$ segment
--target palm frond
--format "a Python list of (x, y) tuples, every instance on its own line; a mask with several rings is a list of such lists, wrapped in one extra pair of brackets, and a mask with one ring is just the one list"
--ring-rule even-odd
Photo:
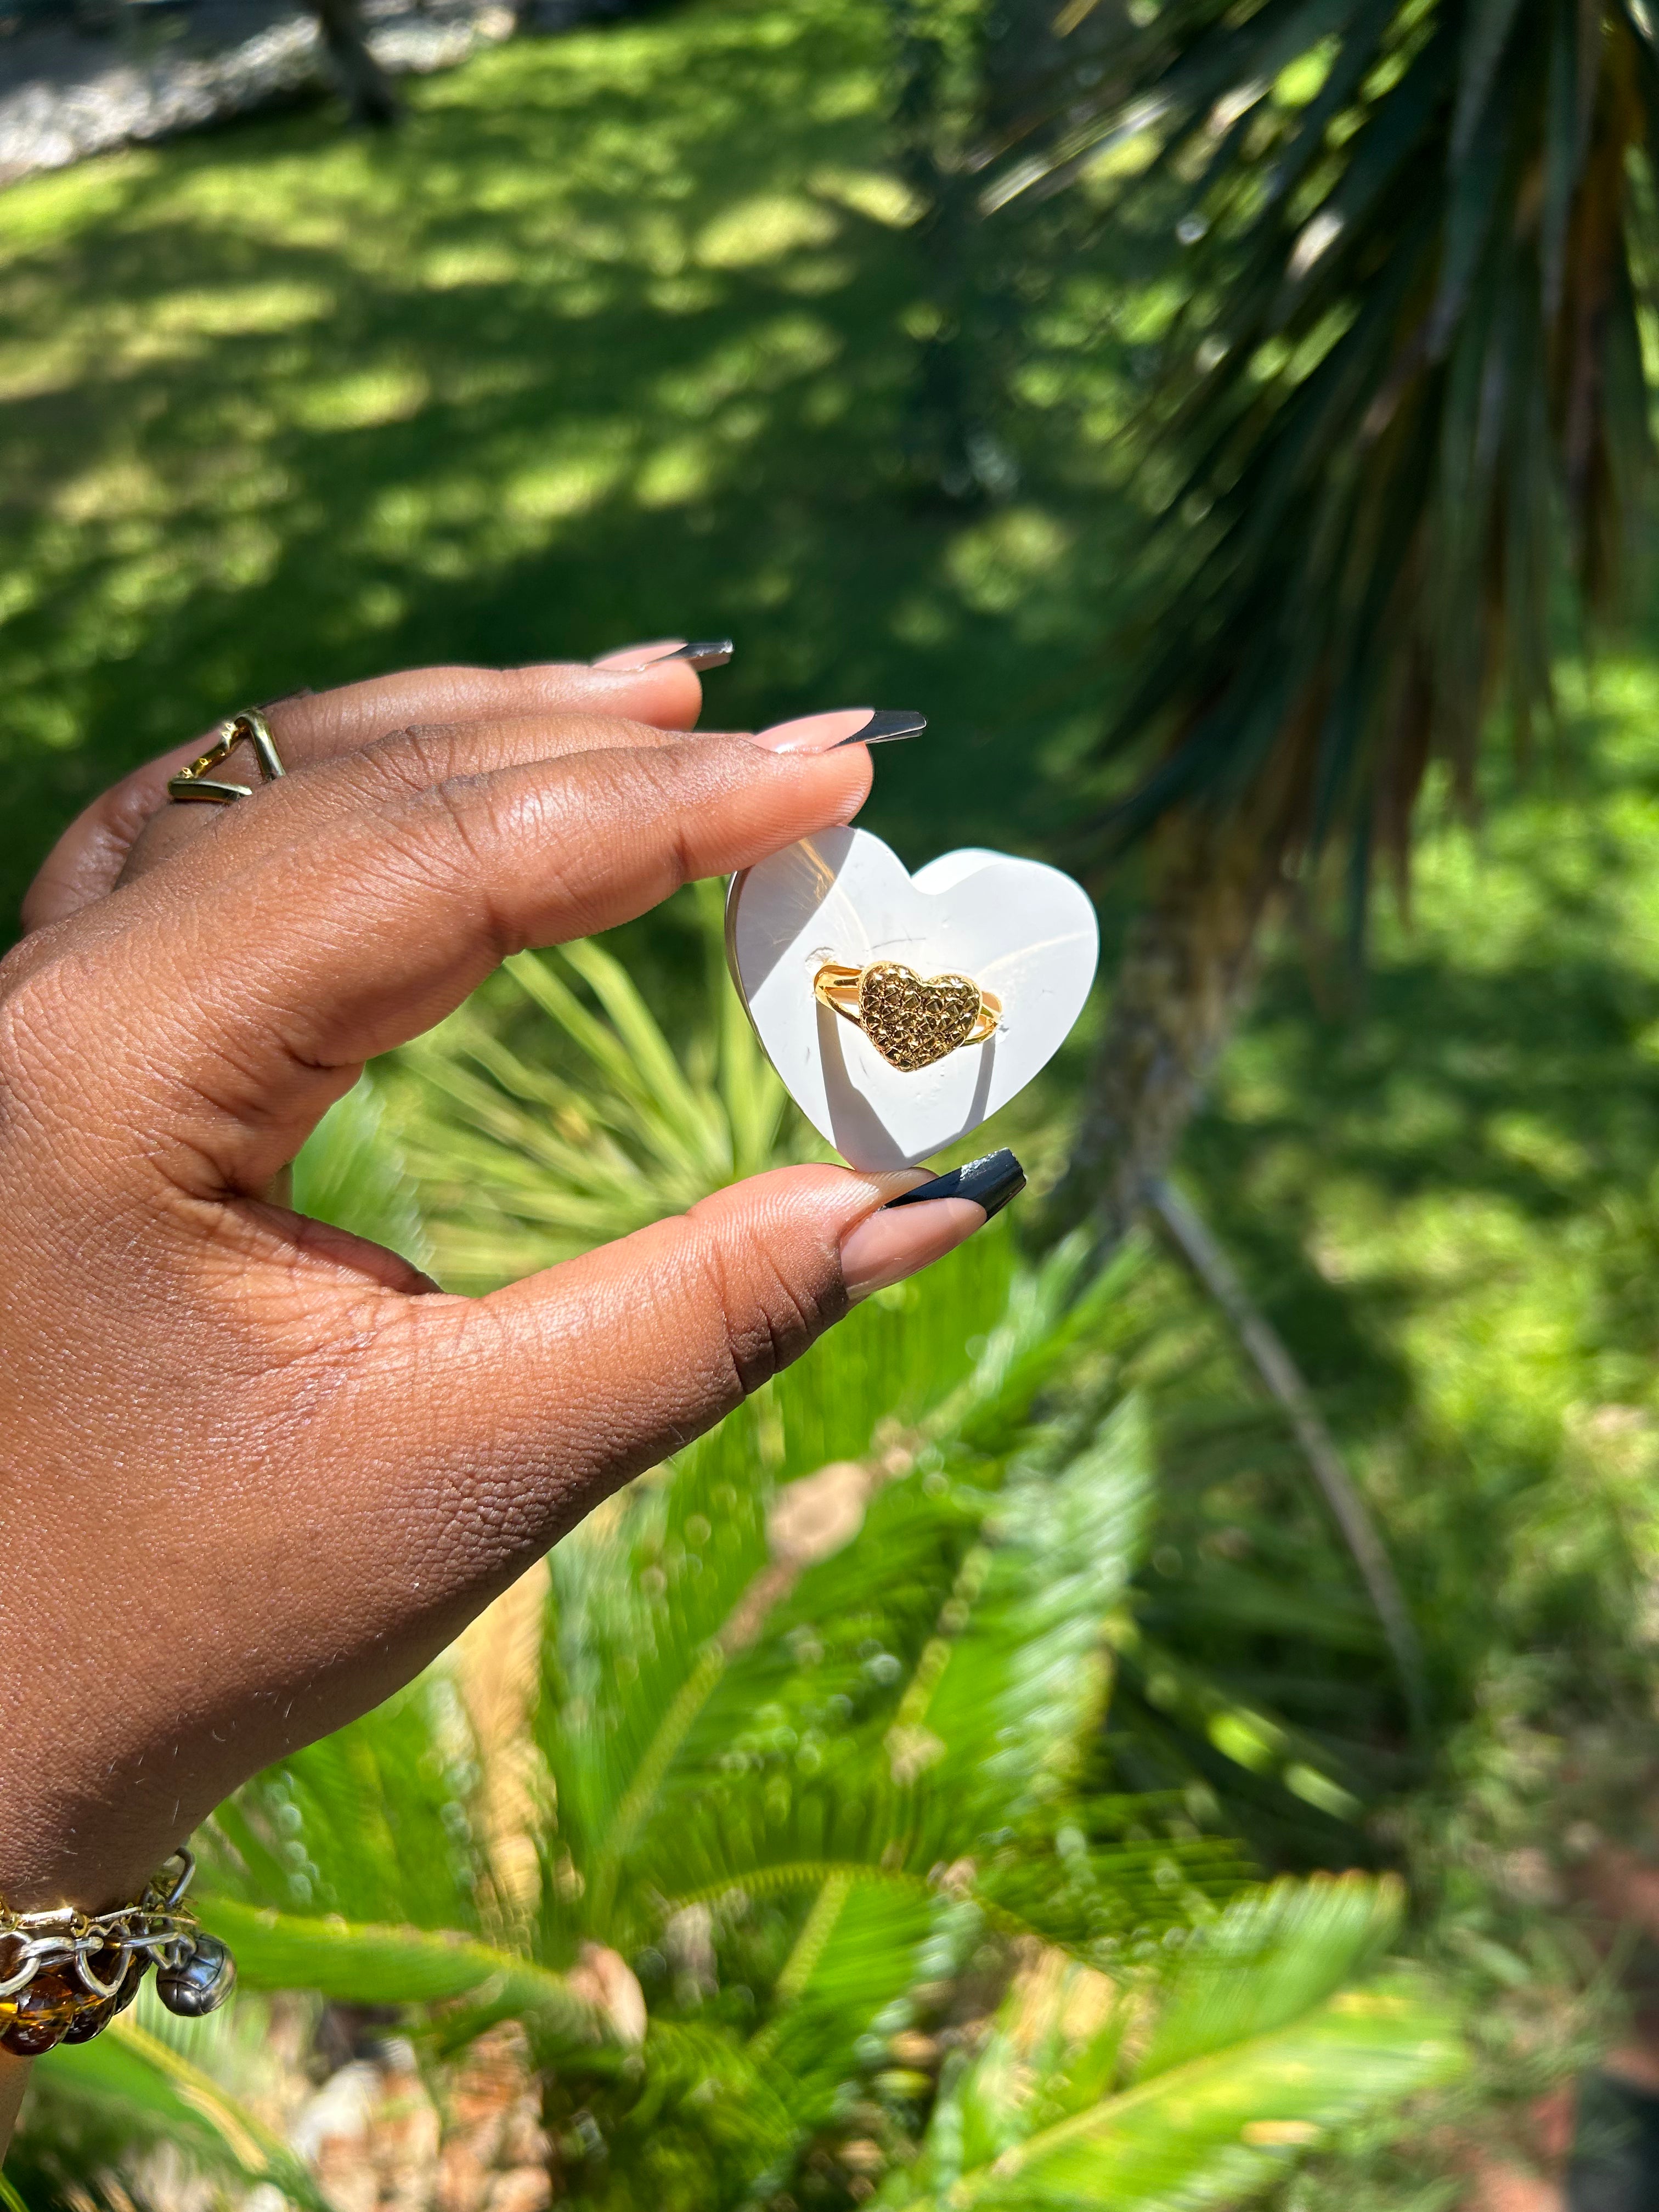
[[(583, 1887), (583, 1925), (607, 1940), (626, 1864), (726, 1663), (720, 1632), (767, 1559), (760, 1409), (750, 1406), (678, 1457), (672, 1480), (591, 1521), (554, 1554), (548, 1685), (536, 1723), (538, 1739), (558, 1789), (559, 1846)], [(558, 1951), (560, 1881), (548, 1885), (548, 1942)]]
[(1075, 1972), (1015, 1987), (983, 2051), (943, 2085), (918, 2164), (890, 2183), (883, 2200), (895, 2206), (1133, 2208), (1226, 2203), (1252, 2194), (1296, 2152), (1459, 2069), (1461, 2051), (1445, 2010), (1406, 1977), (1344, 1990), (1344, 1979), (1372, 1958), (1397, 1921), (1397, 1902), (1386, 1888), (1352, 1878), (1278, 1887), (1231, 1906), (1214, 1928), (1190, 1937), (1158, 2008), (1146, 2046), (1115, 2090), (1109, 2085), (1132, 2039), (1124, 1996), (1102, 1983), (1079, 1988)]
[(330, 1109), (302, 1148), (294, 1165), (293, 1201), (298, 1212), (384, 1244), (425, 1272), (432, 1264), (432, 1250), (412, 1182), (388, 1125), (383, 1085), (372, 1072), (366, 1072), (351, 1091)]
[(1127, 228), (1168, 239), (1162, 366), (1134, 430), (1148, 509), (1144, 623), (1100, 755), (1119, 835), (1191, 801), (1225, 811), (1249, 803), (1270, 844), (1352, 841), (1355, 896), (1363, 900), (1373, 854), (1404, 854), (1411, 811), (1430, 762), (1440, 759), (1467, 796), (1488, 709), (1504, 702), (1520, 740), (1552, 712), (1559, 586), (1582, 617), (1608, 606), (1650, 464), (1639, 317), (1655, 262), (1651, 173), (1659, 143), (1659, 68), (1648, 17), (1613, 0), (1270, 1), (1242, 16), (1222, 0), (1180, 0), (1138, 21), (1085, 10), (1075, 52), (1042, 30), (1053, 67), (1013, 132), (981, 141), (980, 207), (1002, 222), (1069, 185)]
[[(84, 2124), (95, 2143), (173, 2143), (218, 2180), (243, 2187), (268, 2185), (303, 2212), (329, 2212), (329, 2204), (315, 2179), (262, 2120), (204, 2070), (130, 2016), (120, 2018), (88, 2045), (50, 2052), (36, 2063), (33, 2094), (48, 2116), (59, 2115), (63, 2136), (72, 2143)], [(13, 2169), (26, 2202), (31, 2197), (30, 2168), (49, 2186), (53, 2179), (49, 2160), (37, 2166), (36, 2133), (25, 2135)]]
[(347, 1922), (340, 1917), (281, 1914), (220, 1897), (204, 1905), (205, 1923), (228, 1943), (238, 1960), (240, 1976), (251, 1989), (310, 1990), (325, 1998), (358, 2004), (416, 2006), (488, 1992), (489, 2002), (515, 2017), (533, 2019), (543, 2039), (558, 2039), (574, 2051), (588, 2047), (607, 2038), (603, 2016), (563, 1978), (524, 1958), (447, 1929)]
[(756, 2042), (798, 2082), (797, 2126), (806, 2130), (828, 2118), (837, 2088), (850, 2067), (866, 2074), (886, 2063), (889, 2040), (912, 2022), (911, 1993), (918, 1984), (950, 1977), (983, 1924), (977, 1911), (922, 1885), (863, 1881), (832, 1874), (819, 1890), (774, 1990), (774, 2013)]
[(401, 1054), (396, 1121), (422, 1192), (442, 1279), (459, 1289), (489, 1288), (686, 1208), (713, 1190), (778, 1161), (828, 1156), (797, 1114), (758, 1045), (726, 977), (720, 887), (700, 883), (671, 903), (666, 919), (690, 923), (701, 973), (682, 993), (692, 1009), (690, 1036), (678, 1051), (615, 952), (593, 940), (513, 957), (485, 992)]
[(896, 1739), (912, 1732), (937, 1744), (941, 1782), (964, 1804), (976, 1802), (988, 1826), (1014, 1826), (1075, 1791), (1082, 1749), (1103, 1717), (1110, 1674), (1106, 1629), (1139, 1552), (1149, 1495), (1148, 1443), (1139, 1407), (1129, 1400), (1109, 1419), (1092, 1443), (1054, 1476), (1030, 1475), (1011, 1481), (985, 1528), (989, 1544), (976, 1599), (964, 1589), (942, 1618), (893, 1723)]
[(470, 1810), (478, 1778), (470, 1726), (453, 1684), (444, 1669), (434, 1669), (374, 1711), (263, 1773), (218, 1810), (204, 1842), (205, 1886), (216, 1897), (375, 1923), (391, 1911), (414, 1924), (476, 1931), (488, 1869)]
[(1142, 2081), (1229, 2046), (1260, 2039), (1302, 2017), (1373, 1968), (1399, 1928), (1402, 1900), (1397, 1882), (1348, 1876), (1280, 1883), (1239, 1899), (1193, 1942), (1161, 2007), (1150, 2039), (1133, 2069), (1133, 2079)]

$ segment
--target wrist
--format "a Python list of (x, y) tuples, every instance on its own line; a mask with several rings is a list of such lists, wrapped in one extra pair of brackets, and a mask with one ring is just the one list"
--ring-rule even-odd
[(3, 2157), (31, 2072), (31, 2062), (0, 2051), (0, 2159)]
[(234, 1988), (235, 1967), (224, 1945), (202, 1929), (185, 1896), (196, 1869), (191, 1853), (182, 1849), (147, 1883), (139, 1897), (104, 1913), (89, 1916), (70, 1905), (30, 1912), (0, 1910), (0, 2049), (19, 2059), (36, 2057), (61, 2043), (77, 2044), (94, 2039), (134, 2000), (146, 1975), (154, 1966), (160, 2001), (172, 2012), (193, 2018), (217, 2008)]

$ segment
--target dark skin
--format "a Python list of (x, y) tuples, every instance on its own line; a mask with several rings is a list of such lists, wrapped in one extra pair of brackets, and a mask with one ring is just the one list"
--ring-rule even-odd
[[(389, 1695), (605, 1495), (721, 1417), (871, 1291), (915, 1271), (982, 1225), (982, 1209), (962, 1199), (880, 1212), (915, 1177), (801, 1167), (757, 1177), (629, 1238), (478, 1300), (445, 1295), (391, 1252), (297, 1216), (281, 1202), (285, 1170), (324, 1111), (355, 1082), (365, 1060), (429, 1028), (512, 951), (592, 933), (642, 914), (691, 878), (730, 872), (856, 812), (871, 781), (865, 748), (778, 752), (765, 737), (687, 735), (700, 704), (696, 677), (672, 663), (646, 669), (425, 670), (276, 704), (268, 716), (289, 775), (228, 808), (167, 804), (164, 782), (200, 739), (118, 785), (67, 831), (28, 896), (25, 939), (0, 967), (0, 1213), (10, 1231), (0, 1288), (0, 1425), (7, 1446), (8, 1601), (0, 1629), (0, 1892), (15, 1908), (120, 1903), (247, 1776)], [(27, 2069), (0, 2056), (0, 2148)]]

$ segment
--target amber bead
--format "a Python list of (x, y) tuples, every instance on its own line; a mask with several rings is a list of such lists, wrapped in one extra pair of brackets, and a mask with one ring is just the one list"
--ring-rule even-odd
[(64, 2033), (61, 2039), (66, 2045), (84, 2043), (100, 2033), (113, 2017), (118, 2008), (114, 1999), (94, 2001), (88, 1999)]
[(62, 2039), (81, 2008), (80, 2000), (87, 1996), (70, 1978), (71, 1969), (42, 1968), (26, 1989), (0, 2002), (0, 2047), (17, 2057), (34, 2057), (52, 2049)]
[(99, 1999), (94, 1992), (82, 1989), (75, 2020), (64, 2033), (63, 2041), (72, 2045), (93, 2039), (136, 1996), (143, 1974), (130, 1954), (111, 1947), (91, 1954), (86, 1962), (90, 1971), (101, 1984), (118, 1983), (117, 1990), (106, 1999)]

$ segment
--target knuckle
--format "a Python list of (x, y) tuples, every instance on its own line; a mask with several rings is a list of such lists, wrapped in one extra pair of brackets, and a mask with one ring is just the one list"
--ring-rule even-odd
[(648, 756), (667, 756), (687, 743), (687, 734), (684, 730), (662, 728), (658, 726), (622, 717), (591, 717), (596, 736), (602, 740), (605, 750), (637, 751)]
[(425, 885), (448, 890), (471, 885), (480, 868), (477, 797), (465, 789), (465, 779), (443, 776), (413, 791), (406, 800), (387, 807), (377, 831), (377, 845), (392, 866), (410, 866)]
[(767, 1238), (753, 1230), (727, 1230), (722, 1238), (708, 1240), (702, 1255), (705, 1284), (720, 1321), (726, 1352), (739, 1395), (748, 1395), (801, 1356), (830, 1322), (827, 1297), (804, 1279), (804, 1271), (787, 1266)]
[(497, 897), (502, 852), (514, 834), (513, 806), (483, 776), (445, 774), (385, 813), (378, 830), (374, 866), (383, 877), (388, 872), (409, 876), (422, 894), (434, 892), (453, 903), (498, 959), (521, 948), (525, 938)]
[(501, 805), (488, 778), (443, 774), (428, 787), (416, 811), (447, 867), (471, 883), (487, 879), (489, 848), (497, 843), (504, 826)]
[(363, 749), (357, 757), (364, 768), (377, 779), (412, 795), (429, 788), (454, 772), (457, 732), (453, 724), (434, 723), (411, 725), (382, 736)]

